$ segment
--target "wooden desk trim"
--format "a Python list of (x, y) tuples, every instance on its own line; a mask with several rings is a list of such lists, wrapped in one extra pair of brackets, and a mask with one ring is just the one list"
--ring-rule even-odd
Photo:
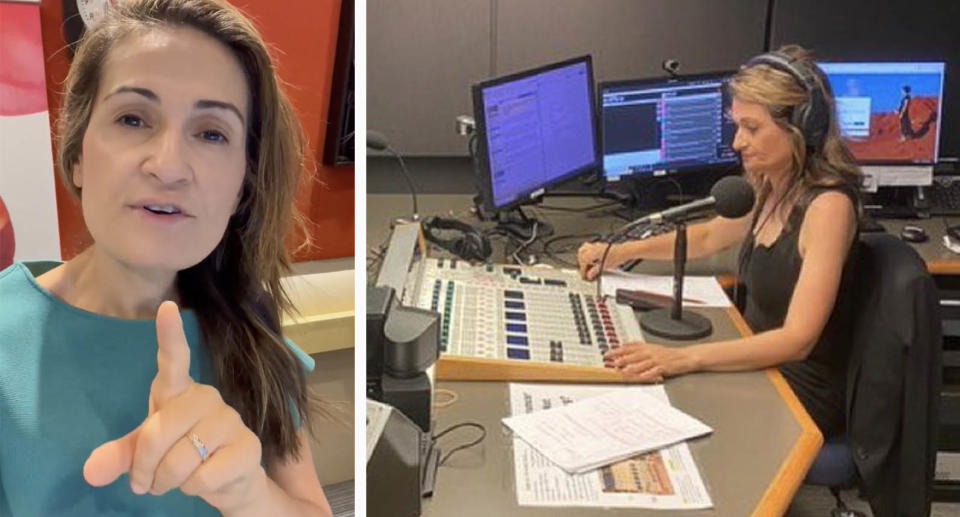
[[(788, 407), (801, 428), (801, 433), (752, 513), (754, 517), (784, 515), (823, 443), (823, 436), (777, 368), (770, 368), (765, 371), (768, 378)], [(742, 336), (749, 336), (753, 333), (739, 312), (731, 306), (726, 312)]]
[[(531, 361), (527, 362), (511, 362), (501, 359), (492, 359), (450, 355), (442, 355), (436, 362), (435, 376), (438, 380), (449, 381), (485, 381), (508, 382), (554, 382), (629, 383), (622, 373), (612, 369), (589, 366)], [(504, 380), (506, 375), (510, 380)]]
[(936, 259), (932, 260), (927, 260), (926, 262), (929, 273), (933, 275), (960, 275), (960, 260), (952, 259)]

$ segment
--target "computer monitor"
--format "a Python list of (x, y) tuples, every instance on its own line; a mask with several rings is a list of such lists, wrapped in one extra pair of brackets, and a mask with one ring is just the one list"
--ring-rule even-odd
[(473, 86), (474, 113), (479, 137), (478, 155), (481, 178), (481, 195), (485, 209), (491, 212), (503, 211), (541, 195), (547, 188), (576, 176), (596, 171), (599, 166), (599, 147), (597, 142), (592, 63), (591, 56), (584, 56), (479, 83)]
[(842, 137), (858, 162), (863, 165), (931, 165), (936, 163), (938, 155), (945, 65), (941, 62), (823, 62), (817, 64), (826, 74), (835, 98), (837, 115)]
[(737, 128), (727, 114), (731, 99), (724, 85), (732, 75), (731, 71), (674, 78), (646, 79), (600, 83), (601, 132), (604, 175), (608, 181), (615, 181), (627, 176), (649, 177), (673, 172), (736, 165), (740, 158), (731, 146)]

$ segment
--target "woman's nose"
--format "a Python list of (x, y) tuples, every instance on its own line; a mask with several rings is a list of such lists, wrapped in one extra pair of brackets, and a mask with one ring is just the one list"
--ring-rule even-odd
[(741, 153), (746, 146), (746, 142), (742, 134), (742, 131), (738, 129), (735, 133), (733, 143), (732, 145), (734, 150)]
[(154, 136), (152, 144), (149, 149), (149, 153), (142, 166), (142, 171), (154, 177), (164, 184), (173, 184), (189, 180), (191, 173), (189, 163), (186, 156), (187, 150), (182, 134), (173, 128), (158, 131)]

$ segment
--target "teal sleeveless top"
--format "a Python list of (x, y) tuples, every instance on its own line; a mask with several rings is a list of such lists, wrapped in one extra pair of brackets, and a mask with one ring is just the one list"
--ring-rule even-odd
[[(92, 450), (104, 442), (121, 437), (139, 425), (146, 416), (150, 385), (156, 373), (156, 334), (154, 321), (118, 319), (85, 311), (62, 302), (38, 284), (34, 278), (60, 264), (56, 262), (17, 262), (0, 273), (0, 517), (81, 516), (217, 516), (221, 514), (201, 499), (173, 490), (162, 496), (134, 495), (125, 474), (106, 487), (92, 487), (84, 481), (81, 468)], [(210, 355), (203, 345), (195, 313), (187, 309), (180, 313), (191, 352), (190, 375), (197, 382), (214, 386)], [(313, 359), (287, 340), (307, 371), (313, 370)]]

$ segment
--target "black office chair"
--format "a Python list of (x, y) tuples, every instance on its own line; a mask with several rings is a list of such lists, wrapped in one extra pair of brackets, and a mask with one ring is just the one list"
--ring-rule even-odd
[(936, 433), (941, 383), (942, 333), (935, 285), (922, 260), (910, 246), (887, 234), (862, 235), (855, 249), (857, 263), (856, 302), (858, 307), (847, 374), (847, 428), (846, 435), (826, 441), (811, 468), (804, 483), (829, 487), (837, 500), (837, 506), (830, 514), (835, 517), (859, 516), (864, 514), (846, 509), (838, 491), (858, 486), (861, 496), (867, 500), (875, 517), (900, 517), (929, 515), (936, 454)]

